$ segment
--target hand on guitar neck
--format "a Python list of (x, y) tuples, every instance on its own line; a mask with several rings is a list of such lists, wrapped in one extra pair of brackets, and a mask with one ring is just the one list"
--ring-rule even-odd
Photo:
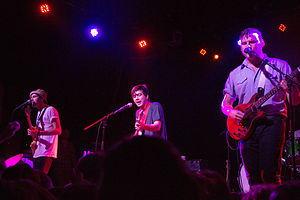
[(31, 119), (30, 120), (31, 108), (28, 106), (27, 106), (24, 111), (25, 111), (26, 117), (28, 124), (29, 128), (27, 130), (28, 135), (30, 135), (31, 136), (33, 141), (32, 142), (30, 145), (31, 151), (32, 149), (32, 154), (34, 154), (37, 147), (37, 137), (39, 132), (38, 128), (32, 126)]
[[(32, 126), (30, 118), (31, 112), (31, 108), (28, 106), (26, 106), (24, 110), (24, 111), (26, 115), (27, 120), (29, 124), (30, 129)], [(29, 118), (29, 122), (28, 120)]]
[(39, 130), (35, 127), (34, 128), (31, 122), (30, 116), (31, 112), (31, 108), (28, 106), (27, 106), (24, 111), (25, 111), (26, 116), (28, 124), (29, 127), (27, 131), (29, 136), (36, 137), (37, 135)]

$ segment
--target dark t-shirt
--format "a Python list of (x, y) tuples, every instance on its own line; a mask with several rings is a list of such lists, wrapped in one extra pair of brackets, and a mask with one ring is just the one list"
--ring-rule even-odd
[(152, 102), (149, 108), (146, 121), (146, 124), (152, 124), (156, 121), (159, 120), (162, 122), (161, 126), (161, 130), (158, 132), (153, 132), (145, 130), (143, 130), (143, 135), (150, 136), (160, 136), (164, 139), (167, 140), (167, 134), (165, 122), (164, 113), (163, 109), (160, 103), (156, 102)]

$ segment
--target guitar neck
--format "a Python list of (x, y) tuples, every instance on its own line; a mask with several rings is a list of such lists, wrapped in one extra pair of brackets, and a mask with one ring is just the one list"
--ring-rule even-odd
[[(258, 108), (264, 103), (271, 97), (280, 90), (281, 90), (281, 87), (279, 83), (278, 85), (277, 85), (265, 95), (258, 100), (253, 104), (256, 108)], [(297, 67), (296, 70), (295, 70), (288, 76), (292, 79), (297, 75), (298, 75), (300, 71), (300, 67)]]
[(278, 85), (276, 86), (265, 95), (258, 100), (254, 103), (255, 107), (258, 108), (264, 103), (271, 97), (278, 92), (281, 88), (281, 87), (282, 86)]
[(34, 129), (33, 128), (31, 121), (30, 116), (25, 117), (27, 118), (27, 121), (30, 129)]

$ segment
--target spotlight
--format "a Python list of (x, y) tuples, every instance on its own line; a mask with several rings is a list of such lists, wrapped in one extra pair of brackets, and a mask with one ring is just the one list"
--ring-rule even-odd
[(92, 26), (88, 28), (88, 33), (90, 37), (91, 38), (96, 39), (100, 37), (101, 35), (101, 31), (99, 27), (95, 26)]
[(286, 30), (286, 26), (284, 24), (280, 24), (279, 29), (280, 31), (284, 32)]
[(146, 40), (142, 40), (138, 42), (138, 45), (141, 47), (139, 48), (143, 48), (147, 46), (148, 45)]
[(98, 36), (99, 33), (97, 28), (93, 28), (90, 30), (90, 34), (93, 36), (91, 37), (94, 37)]
[(204, 56), (206, 54), (206, 50), (205, 49), (201, 49), (200, 52), (200, 54)]
[(217, 54), (214, 55), (214, 60), (218, 60), (219, 59), (219, 55)]
[(40, 5), (40, 9), (41, 13), (45, 14), (50, 12), (50, 8), (49, 4), (45, 3)]

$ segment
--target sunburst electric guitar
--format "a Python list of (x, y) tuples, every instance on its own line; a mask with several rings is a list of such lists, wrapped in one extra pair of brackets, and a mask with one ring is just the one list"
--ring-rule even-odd
[[(254, 130), (255, 128), (255, 123), (260, 119), (266, 115), (263, 111), (259, 110), (260, 106), (264, 103), (271, 97), (279, 91), (281, 90), (281, 88), (280, 84), (278, 84), (264, 96), (255, 101), (258, 94), (254, 94), (250, 100), (247, 104), (239, 104), (234, 108), (241, 111), (245, 114), (243, 118), (240, 122), (238, 122), (230, 117), (228, 117), (227, 121), (227, 125), (228, 131), (231, 137), (236, 140), (244, 140), (248, 138)], [(300, 71), (300, 67), (297, 67), (297, 68), (294, 72), (289, 75), (292, 79), (293, 78), (298, 75)]]

